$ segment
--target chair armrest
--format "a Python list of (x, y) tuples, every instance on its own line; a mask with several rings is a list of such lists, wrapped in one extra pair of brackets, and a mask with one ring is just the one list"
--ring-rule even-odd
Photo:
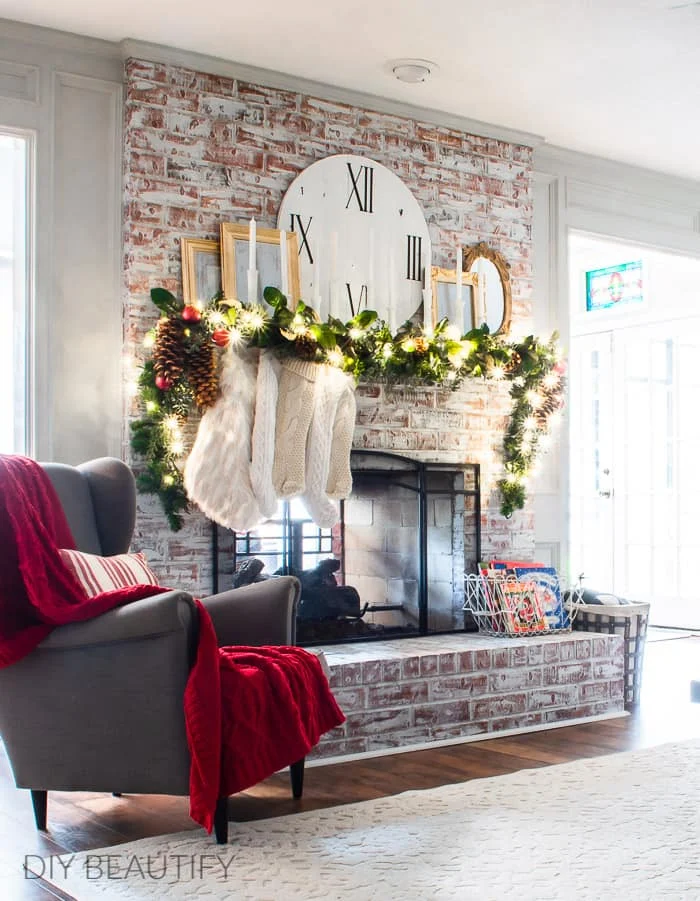
[(183, 699), (198, 635), (198, 611), (191, 596), (181, 591), (170, 591), (125, 605), (88, 621), (56, 628), (34, 651), (16, 663), (0, 670), (0, 728), (18, 786), (54, 790), (108, 791), (179, 794), (188, 793), (190, 760), (186, 733)]
[(281, 576), (207, 597), (202, 602), (212, 619), (220, 646), (235, 645), (293, 645), (295, 641), (296, 610), (300, 595), (301, 587), (299, 580), (292, 576)]
[(191, 596), (183, 591), (165, 591), (160, 594), (132, 602), (86, 621), (58, 627), (39, 645), (38, 650), (77, 649), (93, 645), (147, 639), (175, 632), (191, 631), (198, 621), (196, 606)]

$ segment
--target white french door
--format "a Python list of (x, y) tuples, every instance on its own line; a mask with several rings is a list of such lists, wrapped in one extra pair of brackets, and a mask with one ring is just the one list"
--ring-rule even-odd
[(700, 532), (697, 528), (697, 513), (700, 503), (700, 316), (686, 319), (623, 328), (573, 338), (571, 356), (571, 574), (584, 573), (586, 586), (652, 603), (651, 620), (654, 624), (700, 627), (700, 580), (696, 577), (700, 555)]
[(612, 591), (615, 576), (614, 557), (614, 496), (612, 483), (614, 406), (612, 396), (612, 334), (608, 332), (573, 339), (570, 354), (570, 553), (572, 578), (582, 577), (586, 586)]

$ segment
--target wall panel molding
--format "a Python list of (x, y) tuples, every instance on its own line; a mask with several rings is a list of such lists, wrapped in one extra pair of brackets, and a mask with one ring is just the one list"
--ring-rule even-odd
[[(53, 319), (52, 358), (50, 364), (52, 380), (53, 457), (62, 462), (75, 463), (92, 456), (120, 454), (121, 442), (121, 137), (122, 85), (113, 82), (59, 70), (53, 76), (54, 144), (53, 208), (54, 212), (53, 269), (53, 300), (63, 312), (60, 320)], [(62, 350), (71, 346), (70, 356)]]
[(38, 66), (19, 63), (8, 60), (0, 59), (0, 98), (34, 104), (39, 103), (40, 70)]

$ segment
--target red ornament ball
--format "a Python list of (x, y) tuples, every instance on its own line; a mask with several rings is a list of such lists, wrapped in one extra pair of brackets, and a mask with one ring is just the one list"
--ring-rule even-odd
[(183, 308), (182, 315), (182, 319), (189, 322), (199, 322), (202, 316), (201, 311), (196, 307), (192, 305), (187, 305)]
[(224, 328), (218, 328), (213, 331), (211, 336), (214, 343), (218, 346), (223, 348), (229, 344), (230, 336), (228, 329)]
[(169, 378), (163, 375), (157, 375), (155, 378), (155, 385), (159, 390), (164, 391), (168, 390), (172, 387), (173, 383)]

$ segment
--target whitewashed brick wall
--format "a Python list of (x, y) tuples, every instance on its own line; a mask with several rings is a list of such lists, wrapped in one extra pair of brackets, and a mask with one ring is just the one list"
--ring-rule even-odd
[[(126, 355), (141, 360), (143, 336), (157, 318), (149, 297), (151, 287), (162, 286), (181, 294), (180, 237), (218, 238), (220, 222), (256, 218), (262, 226), (274, 227), (281, 198), (294, 177), (313, 161), (335, 153), (366, 154), (397, 173), (417, 197), (429, 224), (435, 265), (453, 267), (459, 246), (485, 241), (503, 252), (511, 267), (515, 325), (530, 319), (531, 305), (532, 149), (297, 93), (132, 58), (126, 65), (124, 217), (124, 334)], [(356, 447), (392, 449), (433, 460), (480, 462), (484, 468), (484, 551), (522, 556), (531, 553), (534, 539), (532, 515), (529, 510), (506, 521), (498, 514), (498, 497), (490, 497), (508, 409), (507, 388), (491, 383), (471, 383), (456, 394), (430, 389), (391, 389), (380, 386), (361, 387)], [(201, 515), (190, 515), (182, 532), (171, 534), (155, 498), (140, 498), (135, 544), (144, 548), (162, 580), (206, 595), (211, 589), (210, 531)], [(137, 413), (132, 401), (126, 412), (126, 422)]]

